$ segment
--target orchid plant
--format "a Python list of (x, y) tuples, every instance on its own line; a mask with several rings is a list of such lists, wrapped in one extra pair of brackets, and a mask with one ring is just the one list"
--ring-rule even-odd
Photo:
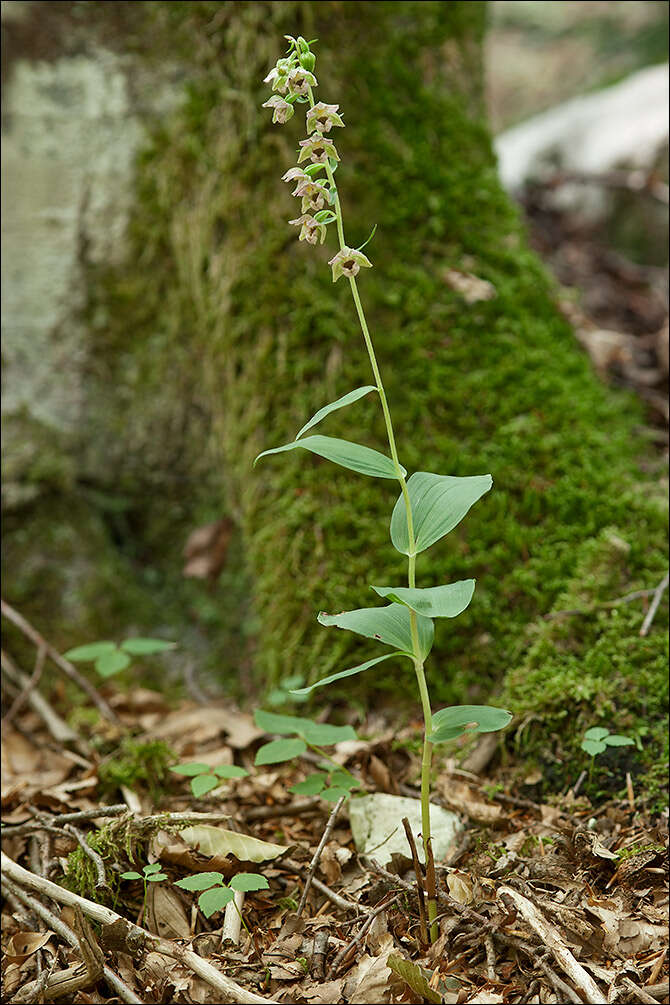
[[(470, 604), (475, 588), (474, 579), (428, 588), (416, 588), (416, 557), (450, 532), (492, 485), (491, 474), (457, 477), (420, 471), (409, 476), (400, 462), (391, 414), (357, 284), (357, 275), (373, 266), (362, 247), (352, 248), (346, 241), (340, 197), (335, 175), (340, 159), (331, 133), (345, 126), (337, 105), (314, 100), (316, 85), (314, 43), (287, 35), (289, 49), (265, 78), (273, 93), (263, 106), (272, 109), (273, 123), (288, 123), (299, 105), (306, 105), (306, 138), (300, 141), (297, 163), (283, 175), (283, 181), (296, 184), (292, 194), (300, 200), (300, 214), (288, 222), (299, 229), (299, 240), (310, 244), (325, 243), (329, 227), (334, 223), (339, 248), (329, 262), (334, 283), (343, 277), (348, 281), (375, 383), (355, 389), (322, 408), (300, 429), (293, 442), (264, 451), (255, 458), (302, 448), (360, 474), (397, 481), (401, 490), (390, 519), (390, 535), (393, 546), (407, 557), (407, 585), (374, 585), (370, 588), (387, 604), (330, 615), (319, 613), (320, 625), (338, 627), (372, 639), (393, 650), (341, 671), (291, 693), (304, 696), (323, 686), (366, 671), (385, 660), (398, 657), (409, 659), (414, 667), (425, 725), (421, 774), (422, 838), (426, 869), (426, 887), (431, 942), (438, 937), (435, 873), (431, 845), (430, 793), (432, 747), (470, 732), (492, 732), (504, 728), (512, 718), (510, 712), (489, 706), (455, 706), (432, 712), (424, 665), (434, 642), (434, 618), (455, 618)], [(388, 438), (389, 456), (365, 445), (321, 435), (304, 435), (328, 415), (372, 393), (378, 395)]]

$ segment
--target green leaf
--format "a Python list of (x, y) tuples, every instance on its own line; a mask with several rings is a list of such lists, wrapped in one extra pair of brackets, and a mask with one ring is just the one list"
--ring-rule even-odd
[(584, 739), (580, 744), (581, 748), (588, 754), (593, 757), (603, 752), (606, 748), (606, 744), (601, 740)]
[(260, 766), (279, 763), (290, 760), (306, 751), (307, 747), (303, 739), (285, 739), (273, 741), (260, 747), (256, 755), (255, 762), (256, 766)]
[(418, 997), (423, 1001), (440, 1005), (443, 1000), (442, 995), (431, 988), (425, 975), (418, 965), (392, 953), (387, 959), (387, 967), (400, 976)]
[(161, 867), (159, 863), (155, 863), (146, 865), (142, 868), (145, 875), (149, 875), (160, 871)]
[(327, 210), (321, 210), (314, 215), (314, 219), (317, 223), (328, 224), (336, 220), (337, 218), (335, 214), (331, 211)]
[(321, 796), (325, 801), (334, 803), (338, 801), (341, 797), (349, 795), (349, 790), (341, 787), (329, 787), (321, 792)]
[(360, 782), (356, 779), (344, 773), (335, 772), (331, 777), (330, 782), (331, 787), (347, 789), (348, 790), (352, 790), (360, 787)]
[[(473, 504), (492, 487), (491, 474), (465, 477), (443, 476), (426, 472), (415, 472), (407, 482), (412, 512), (415, 541), (415, 554), (425, 550), (452, 530), (465, 516)], [(390, 527), (391, 539), (397, 550), (404, 554), (410, 555), (405, 504), (402, 494), (394, 507)]]
[(489, 706), (455, 706), (442, 709), (432, 716), (432, 732), (427, 739), (434, 744), (441, 743), (461, 735), (466, 732), (475, 732), (480, 733), (498, 731), (508, 725), (512, 718), (512, 714), (505, 710)]
[(346, 740), (357, 738), (355, 731), (351, 726), (338, 726), (325, 723), (317, 723), (308, 718), (272, 713), (261, 710), (255, 710), (255, 721), (258, 726), (270, 733), (277, 733), (281, 735), (297, 735), (304, 738), (308, 743), (328, 745)]
[[(318, 622), (325, 626), (336, 626), (395, 647), (403, 652), (412, 652), (413, 646), (410, 622), (410, 609), (402, 604), (393, 603), (385, 607), (359, 609), (335, 615), (328, 615), (322, 612), (318, 615)], [(433, 621), (418, 614), (416, 617), (421, 657), (425, 659), (432, 648), (434, 633)]]
[(198, 900), (198, 904), (204, 915), (208, 918), (219, 911), (223, 910), (228, 903), (234, 898), (234, 891), (227, 887), (216, 887), (201, 894)]
[(258, 874), (244, 873), (239, 873), (232, 877), (229, 884), (230, 888), (237, 891), (250, 892), (269, 888), (268, 880), (263, 876)]
[(183, 889), (191, 891), (201, 891), (209, 889), (211, 887), (224, 882), (223, 875), (219, 872), (204, 872), (202, 873), (186, 877), (183, 879), (176, 881), (175, 885)]
[(588, 740), (601, 741), (610, 734), (610, 730), (603, 727), (591, 727), (584, 733), (584, 739)]
[(108, 653), (115, 652), (117, 648), (114, 642), (108, 641), (100, 641), (93, 643), (84, 645), (73, 648), (64, 653), (64, 657), (74, 662), (82, 661), (82, 662), (95, 660), (103, 654)]
[(369, 385), (358, 388), (339, 398), (335, 401), (319, 409), (305, 425), (300, 430), (295, 438), (297, 440), (308, 430), (313, 427), (329, 414), (358, 400), (372, 391), (376, 391), (377, 387)]
[(168, 878), (167, 874), (163, 873), (156, 873), (158, 874), (147, 875), (147, 882), (159, 882), (167, 879)]
[(129, 654), (138, 655), (147, 655), (172, 650), (176, 647), (175, 643), (157, 639), (137, 637), (139, 638), (128, 638), (121, 643), (120, 648)]
[(218, 778), (227, 779), (240, 778), (245, 777), (249, 774), (246, 769), (230, 764), (223, 764), (213, 768), (214, 773)]
[(215, 788), (219, 785), (219, 779), (211, 774), (201, 774), (191, 780), (191, 789), (194, 796), (198, 798), (204, 795)]
[(631, 738), (620, 735), (609, 735), (604, 738), (604, 743), (608, 746), (620, 746), (635, 745), (635, 741)]
[(327, 777), (324, 773), (313, 773), (302, 782), (290, 787), (289, 791), (295, 794), (312, 796), (316, 795), (322, 791), (326, 785)]
[(391, 458), (369, 447), (335, 438), (316, 435), (264, 451), (255, 458), (254, 466), (261, 457), (301, 448), (328, 459), (341, 466), (368, 476), (392, 479), (397, 479), (397, 474)]
[(432, 588), (416, 589), (400, 587), (371, 587), (378, 595), (397, 603), (403, 604), (418, 614), (431, 618), (438, 617), (456, 617), (466, 609), (472, 598), (475, 587), (475, 579), (470, 579), (446, 585)]
[(211, 770), (208, 765), (199, 763), (187, 763), (174, 766), (169, 770), (184, 776), (191, 777), (207, 773)]
[(143, 876), (137, 872), (134, 871), (124, 872), (124, 873), (120, 874), (120, 878), (128, 880), (132, 880), (143, 879)]
[(302, 688), (293, 692), (297, 695), (308, 695), (315, 689), (325, 686), (338, 680), (358, 674), (383, 661), (391, 658), (395, 656), (402, 656), (412, 659), (411, 654), (401, 651), (386, 654), (367, 661), (364, 663), (348, 669), (328, 676), (307, 687)]
[(97, 672), (103, 677), (109, 677), (119, 672), (129, 666), (131, 661), (127, 654), (117, 649), (104, 653), (97, 658), (94, 665)]

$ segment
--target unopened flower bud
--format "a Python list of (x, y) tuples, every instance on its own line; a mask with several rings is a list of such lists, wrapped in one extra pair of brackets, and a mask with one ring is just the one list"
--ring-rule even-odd
[(327, 163), (329, 158), (339, 161), (339, 157), (331, 139), (324, 138), (321, 134), (317, 133), (300, 142), (301, 150), (298, 159), (299, 164), (309, 157), (312, 162), (317, 163)]
[(332, 267), (333, 279), (334, 283), (342, 275), (351, 278), (355, 277), (359, 272), (361, 267), (368, 268), (372, 267), (372, 264), (367, 257), (360, 251), (345, 247), (338, 252), (328, 263)]
[(293, 105), (285, 101), (278, 95), (272, 95), (261, 107), (269, 107), (273, 109), (273, 123), (284, 124), (294, 115), (294, 109)]
[(326, 226), (317, 222), (311, 215), (304, 214), (300, 217), (288, 222), (292, 225), (301, 226), (299, 240), (315, 245), (318, 239), (322, 245), (326, 236)]
[(344, 122), (337, 112), (340, 105), (334, 104), (327, 104), (323, 102), (317, 102), (307, 113), (306, 120), (308, 133), (312, 133), (315, 131), (322, 133), (329, 132), (333, 125), (341, 127), (344, 127)]
[(307, 51), (300, 54), (299, 61), (302, 68), (310, 72), (314, 70), (316, 59), (314, 53)]

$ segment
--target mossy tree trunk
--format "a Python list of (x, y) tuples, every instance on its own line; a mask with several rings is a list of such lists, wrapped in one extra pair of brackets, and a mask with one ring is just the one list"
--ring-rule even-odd
[[(240, 652), (221, 642), (220, 622), (254, 635), (253, 672), (259, 688), (298, 672), (311, 679), (351, 664), (371, 649), (347, 634), (318, 627), (315, 613), (372, 605), (371, 582), (402, 582), (405, 566), (389, 542), (388, 524), (396, 493), (393, 484), (357, 476), (302, 454), (266, 459), (252, 472), (256, 452), (288, 441), (318, 407), (371, 378), (345, 283), (332, 284), (326, 261), (334, 251), (300, 245), (286, 222), (296, 209), (280, 175), (295, 162), (301, 115), (283, 128), (270, 126), (260, 79), (284, 49), (284, 33), (318, 37), (318, 98), (338, 104), (348, 126), (337, 137), (342, 163), (338, 175), (350, 244), (359, 245), (378, 224), (368, 251), (375, 267), (360, 284), (394, 416), (402, 463), (409, 469), (459, 475), (492, 472), (495, 488), (445, 541), (418, 560), (418, 586), (476, 576), (475, 600), (459, 621), (440, 624), (429, 670), (434, 694), (442, 700), (484, 700), (501, 687), (517, 713), (540, 713), (552, 727), (581, 710), (579, 725), (611, 720), (620, 732), (660, 715), (665, 680), (658, 631), (639, 639), (640, 608), (632, 605), (577, 620), (542, 621), (554, 608), (594, 605), (660, 580), (664, 564), (660, 490), (637, 468), (639, 410), (631, 398), (602, 387), (557, 309), (554, 290), (528, 246), (516, 211), (500, 187), (482, 103), (483, 2), (396, 2), (145, 3), (146, 39), (159, 39), (188, 70), (188, 99), (156, 136), (140, 165), (133, 256), (126, 269), (92, 274), (91, 333), (99, 380), (90, 408), (98, 446), (122, 433), (124, 490), (134, 496), (142, 547), (155, 558), (167, 535), (180, 533), (186, 516), (210, 519), (224, 511), (236, 521), (238, 547), (206, 609), (212, 650), (223, 677), (237, 678)], [(385, 449), (384, 428), (375, 402), (366, 399), (330, 418), (324, 432)], [(350, 683), (359, 697), (381, 688), (406, 694), (412, 671), (400, 666)], [(448, 283), (450, 269), (467, 271), (493, 285), (496, 297), (470, 303)], [(171, 437), (161, 436), (169, 416)]]

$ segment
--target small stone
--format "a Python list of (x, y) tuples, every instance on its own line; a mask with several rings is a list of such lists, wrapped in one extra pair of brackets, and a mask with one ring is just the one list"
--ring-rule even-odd
[[(411, 855), (402, 821), (407, 816), (416, 844), (420, 862), (425, 862), (421, 833), (421, 805), (420, 800), (379, 793), (350, 800), (348, 808), (350, 823), (355, 846), (359, 854), (371, 856), (383, 866), (390, 862), (393, 854)], [(444, 858), (464, 827), (456, 814), (431, 804), (432, 847), (435, 861), (439, 862)]]

